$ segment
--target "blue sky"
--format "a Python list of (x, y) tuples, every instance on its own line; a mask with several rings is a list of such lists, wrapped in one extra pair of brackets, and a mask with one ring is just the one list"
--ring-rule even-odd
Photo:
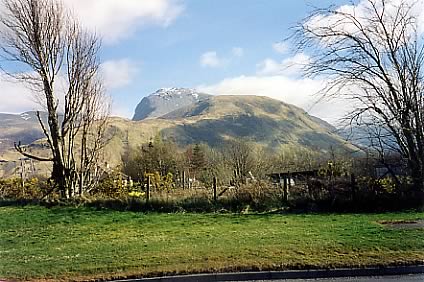
[[(273, 44), (280, 42), (290, 33), (290, 27), (305, 16), (312, 9), (312, 5), (327, 6), (333, 4), (340, 4), (348, 1), (316, 1), (248, 0), (187, 0), (179, 2), (184, 6), (184, 11), (177, 17), (173, 23), (166, 27), (154, 25), (141, 29), (131, 37), (115, 45), (105, 46), (103, 56), (104, 60), (129, 59), (137, 69), (134, 75), (134, 81), (125, 87), (112, 90), (116, 112), (128, 116), (132, 114), (134, 108), (141, 98), (162, 87), (190, 87), (195, 88), (201, 85), (209, 85), (217, 83), (226, 78), (244, 75), (256, 75), (257, 65), (266, 58), (280, 60), (290, 53), (282, 54), (272, 48)], [(200, 62), (202, 55), (208, 52), (216, 52), (218, 58), (223, 61), (221, 66), (213, 67), (202, 66)], [(241, 48), (242, 52), (238, 56), (232, 53), (234, 48)]]
[[(188, 87), (215, 94), (252, 94), (269, 96), (304, 108), (314, 114), (328, 120), (332, 119), (325, 107), (313, 106), (311, 95), (319, 89), (320, 82), (301, 78), (295, 64), (307, 60), (307, 54), (293, 54), (291, 46), (287, 43), (279, 44), (290, 32), (290, 28), (308, 14), (314, 7), (339, 6), (351, 2), (342, 0), (191, 0), (63, 0), (80, 19), (83, 25), (95, 30), (104, 37), (101, 58), (104, 63), (102, 69), (108, 90), (113, 100), (112, 114), (131, 118), (135, 107), (143, 97), (162, 87)], [(0, 112), (19, 112), (35, 109), (33, 102), (30, 98), (16, 98), (15, 93), (27, 91), (2, 81)]]

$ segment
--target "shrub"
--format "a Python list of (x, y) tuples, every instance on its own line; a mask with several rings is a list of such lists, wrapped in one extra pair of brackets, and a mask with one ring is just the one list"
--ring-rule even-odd
[(4, 199), (37, 199), (43, 197), (46, 192), (48, 191), (49, 187), (46, 181), (39, 180), (38, 178), (33, 178), (24, 182), (23, 183), (21, 179), (16, 178), (12, 179), (0, 179), (0, 197)]

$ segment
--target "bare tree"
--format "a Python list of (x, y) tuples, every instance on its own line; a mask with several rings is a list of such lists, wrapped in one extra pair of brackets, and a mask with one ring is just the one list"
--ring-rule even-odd
[[(424, 106), (423, 85), (423, 61), (424, 57), (423, 38), (417, 26), (417, 8), (412, 1), (372, 0), (364, 0), (357, 6), (338, 8), (332, 7), (315, 11), (298, 25), (293, 37), (300, 50), (311, 53), (311, 61), (306, 68), (306, 75), (313, 77), (326, 77), (328, 83), (323, 95), (350, 98), (355, 108), (347, 117), (352, 124), (366, 125), (374, 130), (369, 131), (380, 147), (397, 151), (407, 162), (415, 188), (424, 190), (424, 129), (423, 110)], [(384, 128), (383, 132), (377, 128)]]
[[(51, 157), (45, 158), (27, 153), (24, 147), (16, 145), (16, 149), (25, 156), (36, 160), (52, 162), (53, 166), (51, 179), (63, 196), (72, 196), (78, 189), (82, 194), (84, 187), (91, 185), (96, 178), (95, 173), (100, 150), (103, 146), (106, 121), (109, 109), (101, 81), (98, 76), (99, 66), (98, 53), (100, 46), (100, 42), (97, 36), (83, 30), (64, 7), (62, 2), (57, 0), (3, 0), (4, 8), (0, 17), (0, 45), (1, 57), (8, 63), (1, 67), (8, 75), (30, 87), (41, 102), (48, 114), (47, 125), (38, 112), (38, 119), (51, 150)], [(59, 82), (63, 83), (62, 87), (58, 87)]]
[(223, 152), (224, 157), (227, 164), (233, 171), (234, 175), (234, 181), (244, 183), (249, 176), (249, 174), (255, 167), (255, 160), (254, 151), (253, 147), (248, 144), (246, 140), (233, 140), (228, 142)]

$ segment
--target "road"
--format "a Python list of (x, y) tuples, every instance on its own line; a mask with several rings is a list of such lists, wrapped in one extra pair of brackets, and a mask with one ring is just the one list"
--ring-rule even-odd
[(395, 276), (373, 277), (355, 277), (337, 278), (317, 279), (313, 279), (281, 280), (264, 280), (246, 281), (249, 282), (387, 282), (385, 281), (393, 282), (397, 281), (404, 282), (424, 282), (424, 274), (420, 274), (418, 275), (411, 275)]

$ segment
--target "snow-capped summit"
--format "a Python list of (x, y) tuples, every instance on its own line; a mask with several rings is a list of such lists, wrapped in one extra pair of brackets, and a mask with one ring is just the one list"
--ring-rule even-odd
[(162, 88), (153, 93), (152, 96), (156, 96), (160, 97), (164, 99), (168, 99), (174, 97), (182, 98), (183, 97), (188, 96), (192, 96), (197, 99), (199, 96), (198, 92), (194, 89), (186, 88), (177, 88), (173, 87), (175, 88)]
[(31, 119), (31, 115), (30, 117), (29, 113), (23, 113), (19, 116), (24, 120), (27, 120)]
[(133, 120), (140, 120), (160, 117), (176, 110), (192, 104), (204, 99), (210, 96), (210, 95), (198, 92), (197, 90), (188, 88), (174, 88), (162, 88), (148, 96), (143, 98), (136, 108)]

